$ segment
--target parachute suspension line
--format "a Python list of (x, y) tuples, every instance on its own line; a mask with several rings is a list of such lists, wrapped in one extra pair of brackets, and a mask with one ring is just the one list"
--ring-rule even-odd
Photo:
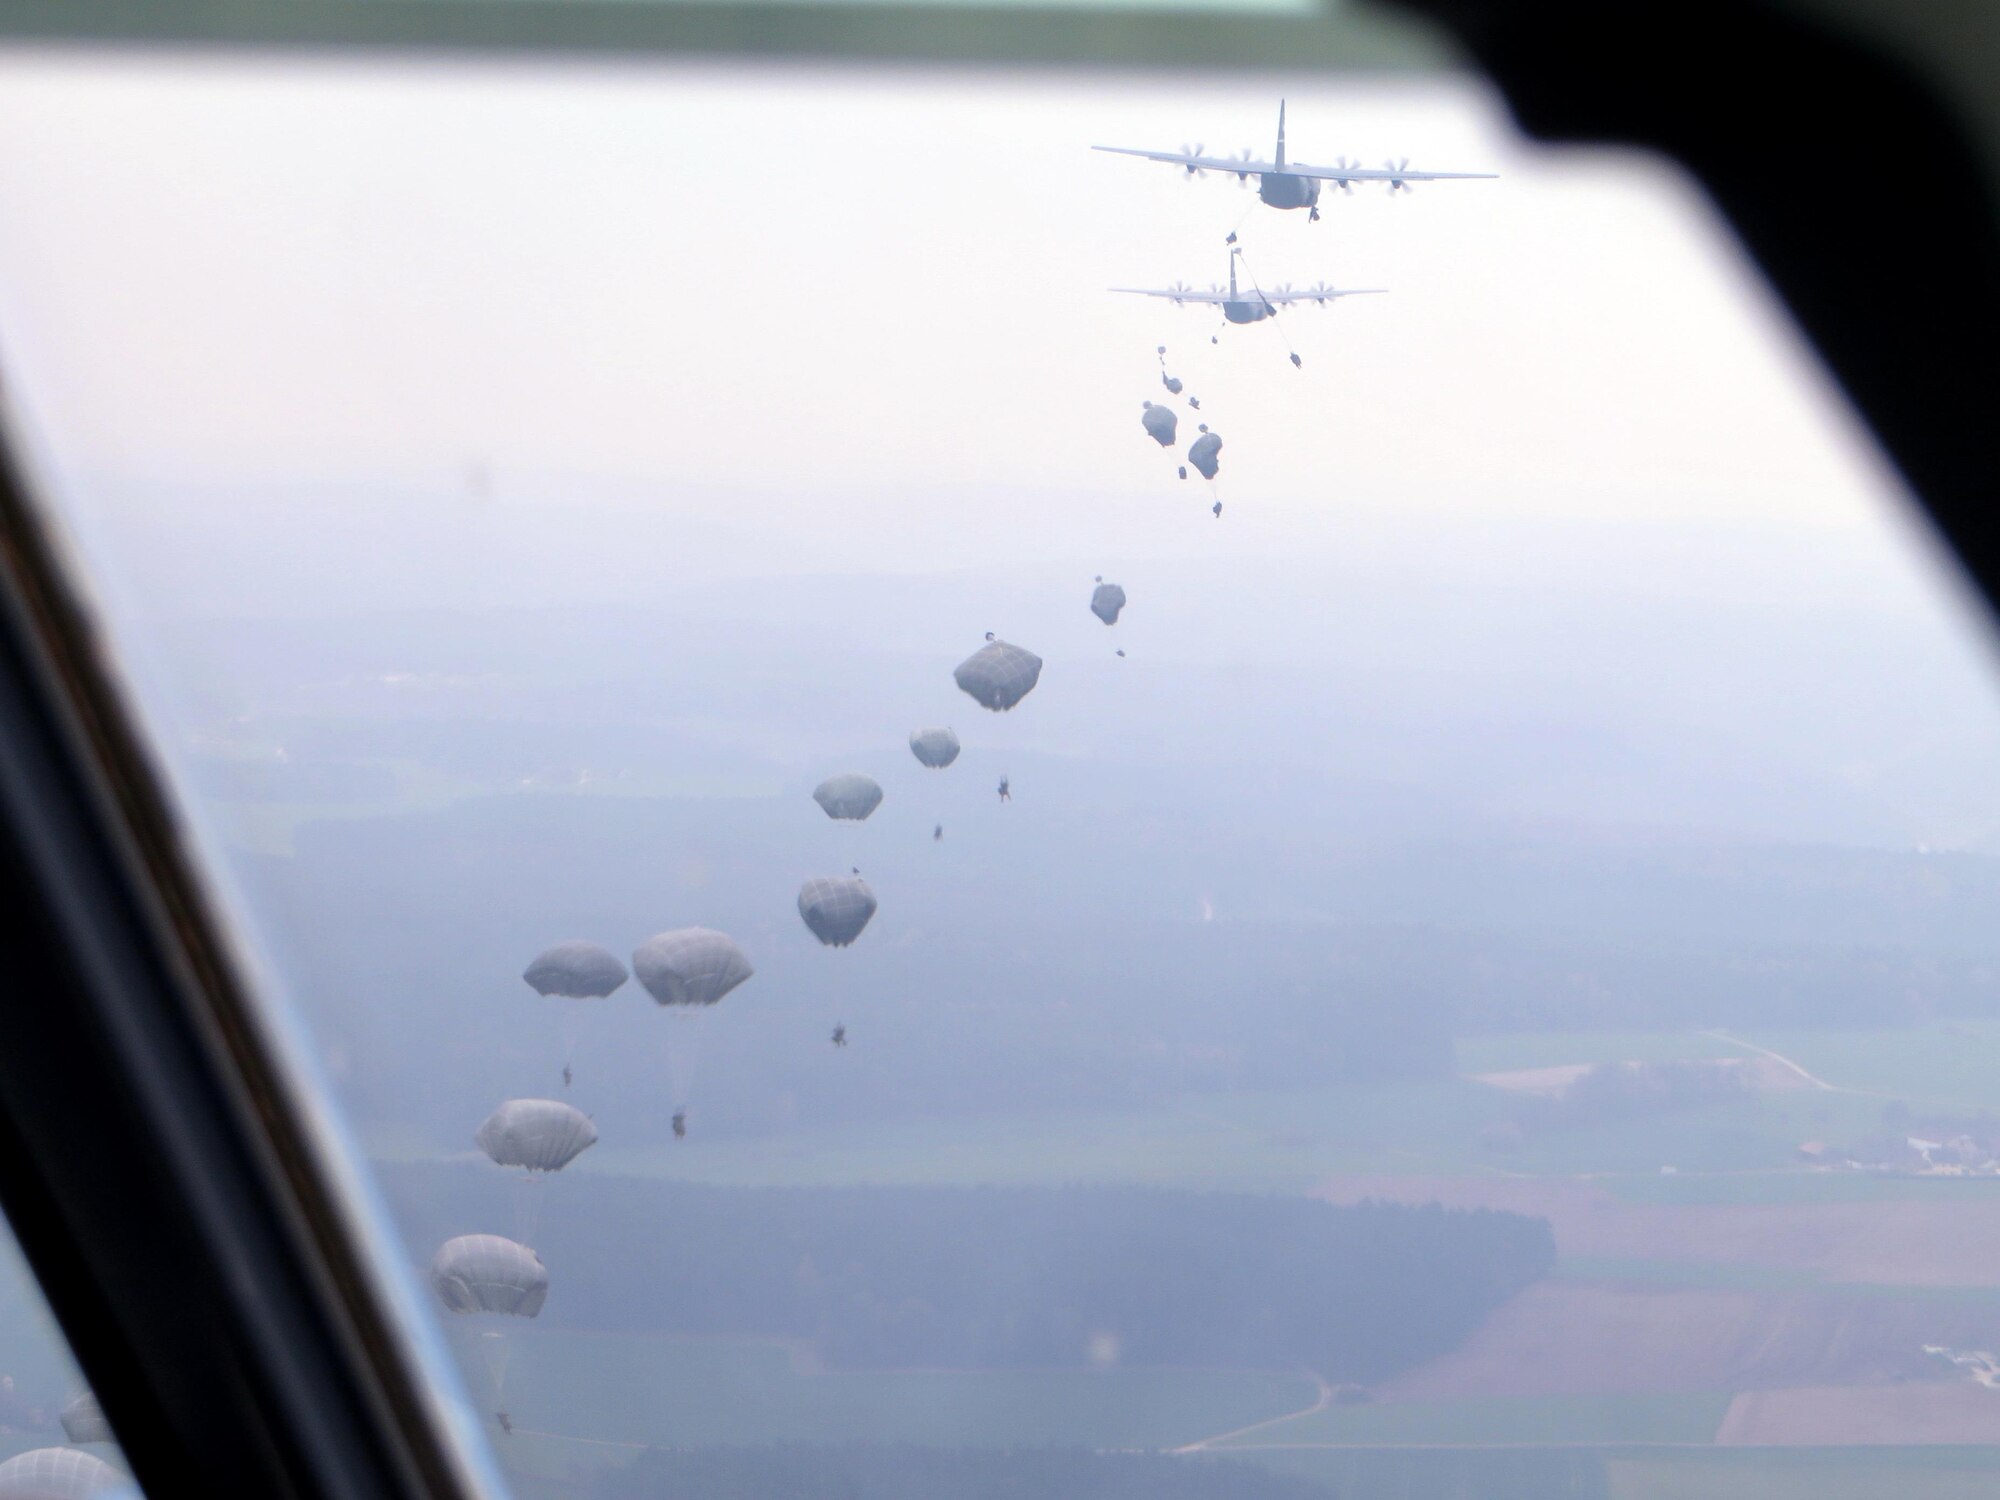
[(1245, 222), (1257, 206), (1257, 200), (1253, 198), (1232, 227), (1224, 243), (1230, 245), (1237, 245), (1239, 241), (1238, 237)]
[(690, 1107), (693, 1080), (698, 1066), (702, 1033), (702, 1013), (710, 1007), (695, 1005), (666, 1007), (665, 1044), (667, 1069), (674, 1111), (684, 1113)]
[(573, 1000), (559, 1000), (559, 1005), (564, 1088), (568, 1088), (572, 1077), (578, 1038), (580, 1002)]
[(493, 1399), (496, 1409), (504, 1408), (504, 1396), (510, 1353), (509, 1343), (505, 1332), (497, 1328), (479, 1329), (478, 1338), (482, 1361), (485, 1366)]
[[(1302, 367), (1302, 361), (1291, 343), (1276, 309), (1274, 305), (1270, 321), (1276, 328), (1281, 341), (1287, 349), (1288, 356), (1295, 367)], [(1250, 279), (1252, 287), (1261, 300), (1265, 295), (1253, 271), (1248, 264), (1247, 259), (1239, 247), (1236, 253), (1246, 275)]]
[(531, 1249), (534, 1245), (547, 1189), (547, 1174), (524, 1169), (514, 1173), (512, 1191), (514, 1210), (515, 1240)]

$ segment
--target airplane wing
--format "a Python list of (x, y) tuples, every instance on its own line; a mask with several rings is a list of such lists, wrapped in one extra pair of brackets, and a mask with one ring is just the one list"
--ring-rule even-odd
[[(1177, 303), (1188, 303), (1217, 305), (1230, 301), (1230, 295), (1225, 291), (1178, 288), (1154, 289), (1115, 287), (1111, 291), (1169, 299)], [(1250, 294), (1246, 292), (1239, 295), (1239, 300), (1247, 299)]]
[(1324, 302), (1351, 295), (1384, 294), (1389, 289), (1381, 288), (1360, 288), (1346, 289), (1323, 288), (1316, 290), (1309, 289), (1303, 290), (1275, 291), (1263, 294), (1264, 300), (1272, 305), (1286, 305), (1305, 302)]
[(1243, 158), (1216, 157), (1182, 152), (1152, 151), (1135, 148), (1093, 146), (1092, 149), (1115, 154), (1123, 154), (1178, 165), (1189, 170), (1208, 170), (1237, 174), (1261, 174), (1267, 172), (1290, 171), (1290, 167), (1280, 168), (1274, 163)]
[(1245, 158), (1218, 157), (1191, 153), (1102, 146), (1095, 146), (1091, 149), (1177, 165), (1190, 170), (1204, 170), (1235, 174), (1280, 174), (1334, 182), (1422, 182), (1448, 180), (1494, 179), (1499, 174), (1427, 171), (1389, 166), (1364, 167), (1357, 164), (1323, 167), (1301, 162), (1287, 162), (1281, 166), (1275, 162)]
[(1290, 175), (1324, 181), (1347, 182), (1423, 182), (1445, 180), (1481, 180), (1498, 178), (1496, 173), (1440, 172), (1391, 167), (1370, 168), (1358, 166), (1321, 167), (1301, 162), (1289, 162), (1282, 168), (1270, 168)]

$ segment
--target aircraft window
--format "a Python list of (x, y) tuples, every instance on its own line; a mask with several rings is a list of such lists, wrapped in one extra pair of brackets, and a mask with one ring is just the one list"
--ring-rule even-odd
[[(1986, 630), (1872, 447), (1697, 192), (1644, 157), (1528, 149), (1475, 80), (18, 56), (0, 60), (0, 361), (13, 419), (175, 788), (385, 1207), (385, 1267), (458, 1357), (458, 1400), (525, 1495), (1223, 1497), (1957, 1497), (2000, 1472), (2000, 1000), (2000, 734)], [(25, 1291), (4, 1309), (25, 1408), (47, 1414), (73, 1383)]]
[(112, 1500), (139, 1495), (104, 1413), (85, 1381), (5, 1222), (0, 1220), (0, 1350), (0, 1500), (32, 1500), (55, 1495), (83, 1500)]

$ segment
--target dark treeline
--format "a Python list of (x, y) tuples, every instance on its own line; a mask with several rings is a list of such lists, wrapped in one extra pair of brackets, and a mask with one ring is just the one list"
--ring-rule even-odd
[(649, 1450), (630, 1466), (601, 1475), (590, 1493), (594, 1500), (852, 1500), (939, 1500), (1114, 1500), (1333, 1500), (1336, 1491), (1307, 1479), (1279, 1474), (1242, 1460), (1096, 1452), (1080, 1449), (947, 1449), (885, 1444), (784, 1444), (771, 1446)]
[[(1047, 1108), (1147, 1108), (1197, 1092), (1443, 1078), (1453, 1069), (1453, 1037), (1522, 1031), (1883, 1026), (1995, 1013), (2000, 947), (1976, 916), (2000, 899), (2000, 862), (1832, 850), (1453, 847), (1256, 852), (1211, 829), (1198, 861), (1187, 834), (1141, 811), (1044, 810), (1017, 764), (1015, 823), (1035, 825), (1036, 860), (922, 797), (960, 793), (959, 782), (899, 783), (866, 827), (864, 869), (884, 905), (856, 948), (833, 956), (813, 942), (793, 907), (800, 877), (851, 863), (808, 795), (712, 805), (632, 799), (485, 799), (446, 810), (321, 823), (299, 831), (294, 856), (245, 858), (244, 882), (266, 906), (281, 965), (354, 1063), (335, 1079), (353, 1113), (461, 1143), (497, 1099), (558, 1087), (557, 1015), (519, 980), (520, 968), (549, 940), (589, 936), (621, 952), (660, 927), (695, 922), (730, 930), (759, 969), (704, 1030), (699, 1126), (708, 1139), (814, 1124)], [(655, 1132), (664, 1040), (649, 1001), (633, 986), (579, 1016), (578, 1095), (612, 1140)], [(1113, 836), (1138, 874), (1108, 884), (1095, 873)], [(1197, 921), (1191, 891), (1218, 890), (1216, 921)], [(825, 1038), (839, 1018), (854, 1044), (834, 1059)]]
[[(544, 1319), (571, 1326), (684, 1334), (739, 1334), (810, 1339), (828, 1364), (851, 1367), (1082, 1367), (1109, 1350), (1121, 1364), (1315, 1369), (1331, 1380), (1373, 1381), (1453, 1348), (1494, 1308), (1553, 1265), (1554, 1242), (1547, 1222), (1514, 1214), (1370, 1203), (1343, 1208), (1310, 1199), (1133, 1189), (721, 1188), (573, 1174), (553, 1183), (536, 1242), (552, 1276)], [(424, 1166), (385, 1169), (384, 1176), (418, 1257), (452, 1234), (509, 1230), (505, 1175), (489, 1169)]]
[(1732, 1102), (1749, 1096), (1750, 1090), (1741, 1067), (1718, 1061), (1669, 1061), (1654, 1063), (1609, 1063), (1596, 1065), (1577, 1077), (1558, 1098), (1527, 1098), (1518, 1102), (1516, 1118), (1523, 1129), (1591, 1129), (1635, 1118)]

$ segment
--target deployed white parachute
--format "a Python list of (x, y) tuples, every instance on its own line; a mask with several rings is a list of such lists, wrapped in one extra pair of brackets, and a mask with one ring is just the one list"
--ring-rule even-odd
[(496, 1164), (543, 1172), (557, 1172), (599, 1139), (593, 1122), (580, 1111), (563, 1102), (546, 1099), (517, 1099), (504, 1102), (486, 1119), (475, 1135), (476, 1143)]
[(1142, 405), (1142, 423), (1146, 432), (1162, 447), (1171, 447), (1176, 440), (1178, 415), (1168, 406), (1147, 402)]
[(119, 1469), (99, 1458), (73, 1448), (52, 1447), (28, 1450), (0, 1464), (0, 1500), (91, 1500), (123, 1490), (136, 1495), (129, 1479)]
[[(572, 940), (553, 945), (535, 958), (522, 977), (538, 994), (575, 1000), (605, 998), (620, 988), (629, 976), (623, 963), (610, 951), (592, 942)], [(565, 1004), (557, 1008), (562, 1044), (564, 1085), (570, 1084), (577, 1049), (579, 1009)]]
[(476, 1234), (449, 1239), (437, 1252), (430, 1268), (431, 1285), (449, 1310), (461, 1314), (493, 1313), (532, 1318), (540, 1313), (548, 1291), (548, 1271), (537, 1254), (526, 1246), (498, 1235)]
[(93, 1392), (85, 1391), (74, 1398), (63, 1407), (60, 1413), (60, 1422), (68, 1440), (74, 1444), (114, 1443), (116, 1439)]
[(960, 742), (954, 731), (947, 727), (921, 729), (912, 733), (909, 741), (912, 752), (922, 765), (937, 770), (950, 766), (960, 754)]
[(1219, 452), (1223, 442), (1219, 436), (1204, 426), (1200, 437), (1190, 446), (1187, 455), (1189, 463), (1207, 479), (1213, 480), (1219, 471)]
[(557, 943), (536, 957), (522, 976), (540, 995), (573, 998), (606, 998), (624, 984), (628, 976), (626, 968), (614, 954), (597, 944), (579, 940)]
[(830, 818), (846, 820), (865, 820), (883, 800), (883, 790), (878, 783), (866, 775), (851, 773), (831, 777), (819, 784), (812, 795)]
[(503, 1102), (483, 1123), (475, 1135), (476, 1143), (497, 1165), (524, 1169), (512, 1175), (515, 1239), (528, 1246), (537, 1236), (546, 1175), (559, 1171), (600, 1138), (591, 1118), (566, 1103), (548, 1099), (516, 1099)]
[(666, 1058), (676, 1109), (672, 1123), (676, 1140), (685, 1136), (687, 1105), (693, 1082), (696, 1034), (690, 1029), (723, 997), (754, 974), (752, 964), (739, 946), (726, 933), (692, 926), (661, 933), (645, 941), (633, 954), (633, 970), (652, 998), (668, 1012)]
[(1091, 612), (1107, 626), (1115, 625), (1126, 602), (1126, 594), (1121, 585), (1103, 583), (1100, 578), (1093, 592), (1090, 603)]
[(823, 945), (840, 947), (849, 946), (859, 936), (877, 910), (877, 901), (867, 884), (858, 876), (813, 878), (803, 885), (798, 896), (798, 909), (805, 923)]
[(654, 1000), (662, 1006), (711, 1006), (755, 973), (743, 950), (728, 935), (708, 928), (690, 927), (659, 933), (642, 944), (633, 954), (633, 970)]
[(984, 707), (997, 712), (1009, 711), (1036, 686), (1043, 660), (1025, 649), (1000, 640), (991, 641), (959, 665), (954, 672), (954, 680), (960, 688)]

